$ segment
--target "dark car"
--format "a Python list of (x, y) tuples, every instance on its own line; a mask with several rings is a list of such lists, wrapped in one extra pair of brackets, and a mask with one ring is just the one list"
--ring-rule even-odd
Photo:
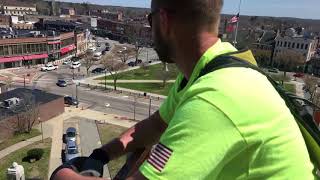
[(302, 73), (295, 73), (293, 76), (296, 78), (303, 78), (304, 76), (304, 74)]
[(135, 62), (131, 61), (133, 62), (129, 62), (128, 65), (129, 66), (134, 67), (136, 65)]
[(279, 73), (279, 70), (275, 68), (268, 69), (269, 72), (275, 73)]
[(141, 64), (142, 62), (141, 58), (140, 60), (139, 58), (137, 61), (137, 64)]
[(65, 96), (64, 99), (64, 103), (68, 105), (78, 105), (79, 103), (76, 99), (70, 96)]
[(56, 84), (57, 86), (62, 87), (66, 87), (67, 86), (67, 82), (64, 80), (58, 80)]
[(96, 68), (92, 70), (93, 75), (94, 74), (97, 73), (101, 73), (105, 72), (105, 68)]

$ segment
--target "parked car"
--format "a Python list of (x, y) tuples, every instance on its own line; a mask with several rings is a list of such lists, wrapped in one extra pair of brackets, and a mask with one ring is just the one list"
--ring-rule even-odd
[(70, 160), (80, 156), (80, 155), (77, 144), (76, 145), (76, 141), (67, 141), (65, 152), (65, 159), (66, 161), (70, 161)]
[(63, 65), (67, 65), (71, 63), (71, 60), (65, 60), (63, 63)]
[(61, 79), (57, 81), (56, 85), (60, 87), (67, 87), (67, 82), (65, 80), (61, 80)]
[(93, 57), (95, 60), (100, 60), (102, 57), (102, 53), (100, 52), (96, 52)]
[(65, 138), (65, 142), (74, 141), (76, 141), (76, 137), (77, 133), (76, 128), (72, 127), (69, 127), (66, 131)]
[(65, 96), (64, 99), (64, 103), (68, 105), (78, 105), (79, 104), (78, 100), (70, 96)]
[(57, 65), (53, 65), (52, 63), (48, 64), (44, 65), (46, 66), (41, 67), (41, 71), (48, 71), (57, 70), (58, 68), (58, 66)]
[(137, 64), (141, 64), (142, 62), (141, 58), (140, 60), (139, 58), (137, 61)]
[(93, 75), (94, 74), (97, 73), (101, 73), (105, 72), (106, 69), (105, 68), (101, 68), (99, 67), (92, 70)]
[(275, 73), (279, 73), (279, 70), (275, 68), (268, 69), (269, 72)]
[(128, 66), (134, 67), (136, 65), (135, 62), (132, 61), (128, 63)]
[(72, 69), (76, 69), (80, 67), (81, 65), (82, 64), (78, 61), (75, 61), (74, 63), (73, 61), (70, 67)]
[(303, 78), (304, 76), (304, 74), (302, 73), (295, 73), (293, 76), (296, 78)]

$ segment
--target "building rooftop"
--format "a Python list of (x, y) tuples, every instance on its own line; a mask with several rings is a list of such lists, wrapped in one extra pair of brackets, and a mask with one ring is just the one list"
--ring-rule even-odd
[[(57, 99), (62, 98), (62, 96), (57, 95), (49, 93), (36, 89), (33, 90), (29, 89), (20, 88), (10, 91), (6, 92), (2, 94), (0, 94), (0, 102), (2, 102), (8, 99), (16, 97), (17, 98), (21, 99), (30, 98), (34, 98), (34, 100), (36, 103), (37, 104), (45, 104)], [(13, 116), (14, 114), (11, 109), (0, 108), (0, 120), (4, 119), (7, 117)]]
[(1, 0), (0, 5), (5, 6), (11, 6), (26, 7), (34, 7), (32, 8), (36, 7), (36, 5), (32, 3), (29, 3), (25, 1), (9, 0)]

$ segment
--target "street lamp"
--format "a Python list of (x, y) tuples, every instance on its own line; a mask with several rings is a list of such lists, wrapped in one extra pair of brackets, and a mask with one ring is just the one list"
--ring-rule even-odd
[(76, 108), (78, 108), (79, 101), (78, 100), (78, 87), (80, 84), (78, 81), (76, 84), (76, 99), (77, 103)]

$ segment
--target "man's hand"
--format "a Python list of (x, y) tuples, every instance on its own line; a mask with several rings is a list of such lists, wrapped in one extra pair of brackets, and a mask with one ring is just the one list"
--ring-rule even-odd
[[(101, 161), (98, 161), (94, 159), (86, 157), (80, 157), (73, 159), (62, 165), (55, 170), (51, 176), (50, 180), (65, 179), (69, 179), (66, 177), (73, 177), (76, 175), (80, 175), (92, 177), (102, 177), (103, 173), (103, 169), (104, 163), (103, 165)], [(73, 173), (69, 172), (72, 171)]]

